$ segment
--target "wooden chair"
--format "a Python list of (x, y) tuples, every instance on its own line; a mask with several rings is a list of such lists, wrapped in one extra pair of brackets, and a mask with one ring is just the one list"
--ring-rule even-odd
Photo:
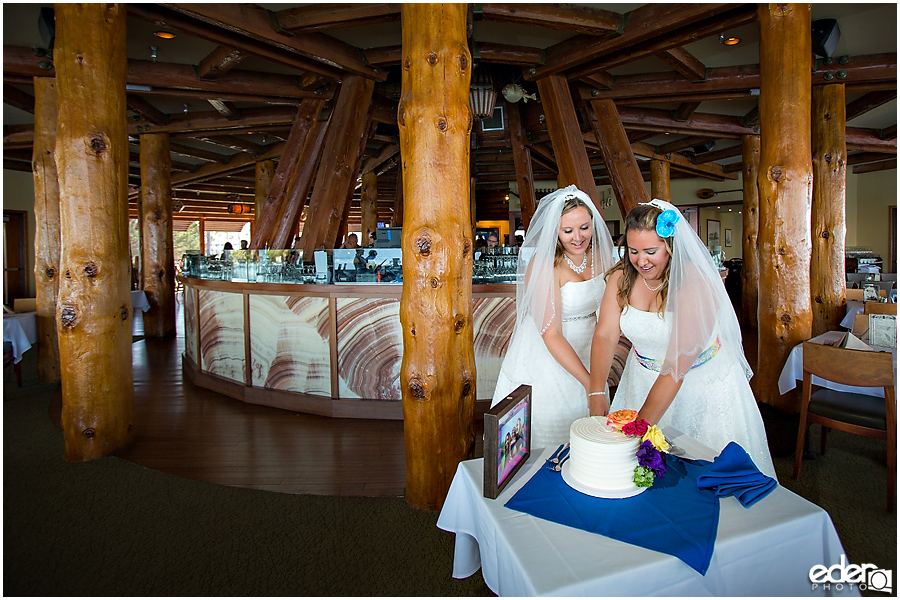
[(865, 303), (864, 310), (864, 314), (890, 314), (897, 315), (897, 304), (891, 303), (884, 303), (869, 301)]
[[(896, 504), (896, 408), (893, 360), (890, 353), (848, 349), (807, 342), (803, 342), (803, 369), (804, 375), (801, 408), (793, 477), (797, 480), (800, 472), (808, 423), (822, 424), (821, 453), (825, 453), (827, 432), (830, 428), (887, 441), (887, 469), (888, 511), (894, 511)], [(840, 392), (821, 387), (813, 391), (811, 380), (813, 375), (832, 382), (851, 386), (884, 388), (884, 398), (848, 392)]]
[(19, 298), (15, 299), (14, 298), (13, 309), (16, 312), (22, 312), (37, 311), (36, 298)]
[(864, 341), (867, 341), (869, 333), (869, 319), (868, 315), (862, 314), (857, 314), (854, 318), (854, 322), (850, 332)]
[(846, 289), (846, 300), (853, 300), (864, 301), (864, 290), (860, 289)]

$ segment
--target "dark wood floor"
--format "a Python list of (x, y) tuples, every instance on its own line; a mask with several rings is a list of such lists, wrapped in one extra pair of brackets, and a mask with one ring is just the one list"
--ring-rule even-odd
[[(144, 339), (133, 343), (133, 356), (138, 437), (134, 447), (120, 454), (121, 458), (166, 473), (218, 484), (298, 494), (375, 496), (400, 496), (404, 494), (405, 470), (403, 422), (396, 421), (333, 419), (249, 404), (197, 387), (183, 376), (181, 364), (184, 341), (182, 329), (183, 319), (179, 305), (177, 337), (168, 339)], [(135, 323), (135, 334), (143, 334), (139, 317)]]

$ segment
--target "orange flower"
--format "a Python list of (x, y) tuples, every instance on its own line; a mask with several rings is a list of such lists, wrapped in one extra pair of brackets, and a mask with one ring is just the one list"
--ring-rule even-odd
[(623, 426), (635, 420), (638, 414), (635, 410), (624, 409), (609, 414), (607, 420), (607, 425), (615, 428), (621, 431)]

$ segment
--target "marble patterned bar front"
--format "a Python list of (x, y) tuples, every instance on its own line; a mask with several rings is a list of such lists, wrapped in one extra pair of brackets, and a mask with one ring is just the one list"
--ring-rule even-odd
[[(401, 419), (400, 367), (403, 354), (403, 343), (399, 315), (401, 285), (333, 285), (246, 283), (181, 278), (185, 285), (185, 370), (195, 383), (244, 401), (330, 416)], [(476, 285), (473, 289), (473, 316), (478, 406), (482, 411), (488, 407), (515, 321), (514, 285)]]

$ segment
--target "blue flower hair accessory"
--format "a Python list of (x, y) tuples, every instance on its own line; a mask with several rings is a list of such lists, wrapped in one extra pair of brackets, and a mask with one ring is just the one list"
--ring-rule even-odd
[(659, 237), (664, 238), (673, 236), (675, 232), (675, 225), (681, 217), (677, 211), (672, 209), (667, 209), (660, 214), (657, 218), (656, 227), (656, 232)]

